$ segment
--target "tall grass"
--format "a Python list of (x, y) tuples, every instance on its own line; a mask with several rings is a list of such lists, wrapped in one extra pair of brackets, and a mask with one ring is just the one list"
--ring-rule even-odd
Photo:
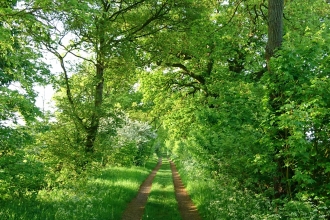
[(38, 220), (64, 220), (68, 219), (72, 220), (77, 219), (81, 220), (104, 219), (121, 219), (121, 216), (127, 205), (136, 195), (141, 184), (146, 178), (157, 163), (157, 158), (152, 161), (147, 163), (146, 167), (133, 167), (129, 168), (121, 167), (108, 167), (94, 174), (88, 175), (83, 179), (77, 181), (69, 181), (60, 187), (48, 191), (44, 190), (39, 191), (35, 197), (27, 197), (19, 199), (7, 201), (0, 201), (0, 220), (4, 219), (9, 220), (19, 219)]
[(256, 193), (238, 186), (237, 182), (221, 174), (215, 178), (211, 178), (202, 168), (188, 162), (180, 165), (178, 170), (186, 188), (204, 220), (241, 219), (247, 220), (251, 219), (256, 220), (265, 219), (269, 220), (290, 219), (316, 219), (326, 219), (329, 214), (329, 208), (320, 199), (317, 205), (307, 198), (298, 197), (291, 200), (273, 201), (264, 195)]
[(178, 210), (178, 206), (177, 202), (175, 198), (175, 194), (172, 175), (169, 162), (164, 159), (162, 166), (158, 172), (153, 182), (150, 194), (149, 195), (143, 218), (143, 220), (151, 219), (153, 220), (157, 219), (176, 220), (181, 220), (180, 214)]

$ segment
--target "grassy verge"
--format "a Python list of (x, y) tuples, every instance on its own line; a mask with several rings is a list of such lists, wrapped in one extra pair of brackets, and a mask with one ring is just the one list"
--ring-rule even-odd
[[(238, 187), (235, 181), (223, 175), (219, 175), (216, 179), (210, 178), (202, 168), (198, 168), (188, 163), (177, 166), (183, 182), (193, 201), (197, 207), (203, 219), (207, 220), (228, 219), (239, 219), (254, 220), (265, 219), (269, 220), (292, 219), (326, 219), (329, 214), (328, 207), (324, 204), (321, 203), (316, 205), (309, 201), (296, 198), (295, 200), (281, 200), (280, 206), (262, 194), (258, 194), (248, 189), (243, 190), (241, 187)], [(276, 210), (275, 205), (279, 208)]]
[(226, 219), (278, 219), (277, 216), (268, 216), (271, 205), (268, 200), (251, 192), (239, 189), (234, 181), (227, 178), (219, 176), (216, 180), (207, 176), (202, 169), (195, 169), (197, 168), (186, 163), (184, 167), (182, 164), (178, 167), (178, 171), (187, 190), (203, 219), (207, 220)]
[(156, 176), (153, 182), (150, 194), (149, 195), (143, 218), (144, 220), (149, 219), (160, 219), (173, 220), (177, 220), (181, 219), (176, 199), (175, 198), (175, 194), (173, 182), (172, 175), (169, 162), (165, 159), (163, 159), (163, 164)]
[(6, 201), (0, 201), (0, 219), (13, 220), (13, 219), (46, 220), (85, 219), (83, 220), (102, 219), (121, 219), (122, 212), (124, 211), (128, 202), (135, 197), (140, 185), (146, 178), (157, 163), (157, 158), (147, 164), (145, 168), (141, 167), (133, 167), (129, 168), (119, 167), (108, 167), (101, 171), (87, 176), (86, 178), (77, 182), (71, 181), (59, 188), (49, 191), (43, 190), (39, 191), (37, 197), (35, 198)]

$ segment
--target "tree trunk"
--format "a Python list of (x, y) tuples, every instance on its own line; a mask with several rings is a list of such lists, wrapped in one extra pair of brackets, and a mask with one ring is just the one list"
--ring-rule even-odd
[(101, 117), (103, 97), (104, 77), (104, 68), (102, 64), (97, 64), (96, 67), (96, 74), (95, 78), (96, 82), (94, 102), (94, 109), (92, 113), (90, 126), (87, 130), (87, 134), (85, 147), (85, 151), (88, 152), (93, 152), (94, 150), (94, 144), (99, 126), (100, 119)]
[[(276, 50), (280, 48), (283, 40), (283, 20), (284, 0), (268, 0), (268, 39), (266, 47), (265, 56), (269, 73), (273, 75), (271, 68), (269, 60), (273, 57)], [(273, 160), (277, 167), (276, 172), (273, 177), (274, 193), (274, 198), (280, 198), (281, 195), (285, 194), (285, 187), (282, 182), (283, 176), (283, 167), (284, 163), (283, 158), (277, 156), (280, 151), (280, 146), (275, 145)], [(283, 103), (278, 97), (280, 96), (281, 92), (280, 90), (276, 91), (271, 89), (270, 94), (270, 105), (275, 116), (279, 116), (280, 112), (279, 111)], [(286, 139), (288, 133), (278, 128), (277, 123), (274, 123), (276, 133), (271, 133), (271, 138), (273, 138), (275, 143), (279, 140)], [(275, 80), (271, 83), (278, 84), (277, 76), (270, 77)]]
[(268, 69), (270, 69), (269, 65), (269, 61), (272, 56), (273, 56), (276, 49), (280, 48), (281, 45), (283, 40), (283, 16), (284, 4), (284, 0), (269, 0), (268, 3), (268, 41), (266, 47), (266, 59), (267, 61)]
[[(106, 56), (105, 49), (105, 37), (104, 28), (106, 19), (104, 13), (100, 21), (99, 19), (97, 26), (96, 24), (98, 36), (98, 42), (95, 46), (96, 56), (96, 61), (95, 66), (96, 70), (95, 79), (94, 104), (93, 109), (91, 116), (91, 122), (89, 127), (87, 130), (87, 134), (85, 146), (85, 152), (90, 153), (94, 152), (94, 144), (96, 139), (102, 113), (103, 94), (104, 82), (104, 72), (105, 68), (104, 61)], [(105, 4), (103, 10), (105, 12), (107, 12), (107, 4)]]

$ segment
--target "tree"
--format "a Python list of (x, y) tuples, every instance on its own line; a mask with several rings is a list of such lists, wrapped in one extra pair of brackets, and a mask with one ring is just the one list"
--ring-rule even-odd
[(36, 19), (25, 12), (20, 12), (16, 7), (16, 1), (9, 1), (5, 0), (0, 2), (0, 107), (0, 166), (1, 172), (0, 176), (1, 180), (0, 187), (1, 200), (22, 196), (28, 191), (32, 192), (41, 188), (44, 183), (44, 168), (42, 164), (25, 152), (25, 148), (34, 142), (34, 138), (29, 131), (29, 126), (35, 122), (37, 117), (43, 117), (40, 111), (35, 105), (36, 94), (33, 88), (37, 84), (45, 85), (49, 78), (49, 72), (46, 65), (41, 61), (42, 56), (38, 47), (31, 39), (25, 31)]
[[(154, 117), (153, 123), (167, 131), (167, 148), (184, 161), (188, 160), (203, 167), (209, 172), (220, 173), (238, 178), (243, 185), (252, 179), (255, 184), (259, 184), (257, 180), (250, 178), (256, 168), (250, 165), (250, 161), (261, 148), (258, 143), (261, 133), (259, 128), (260, 120), (257, 116), (261, 114), (262, 110), (260, 105), (264, 92), (261, 85), (254, 82), (254, 75), (264, 72), (263, 64), (265, 64), (264, 53), (266, 42), (263, 42), (265, 28), (261, 25), (257, 28), (247, 21), (263, 23), (263, 19), (257, 20), (253, 15), (254, 11), (250, 4), (226, 4), (220, 5), (212, 1), (208, 1), (199, 18), (188, 26), (185, 31), (169, 35), (160, 32), (156, 38), (161, 42), (167, 42), (168, 47), (155, 43), (149, 52), (154, 62), (150, 66), (153, 71), (147, 71), (141, 75), (142, 90), (144, 94), (144, 103), (154, 106), (151, 113)], [(243, 19), (235, 19), (236, 12), (238, 17)]]
[[(72, 115), (76, 121), (86, 134), (85, 142), (85, 152), (93, 152), (100, 121), (103, 115), (104, 87), (106, 75), (118, 67), (113, 65), (116, 59), (123, 57), (129, 62), (124, 65), (133, 65), (134, 57), (141, 51), (134, 49), (134, 42), (138, 39), (145, 38), (172, 26), (185, 19), (186, 9), (190, 7), (188, 2), (175, 3), (170, 1), (161, 2), (144, 0), (140, 1), (105, 1), (101, 0), (97, 1), (68, 1), (54, 1), (43, 4), (43, 12), (36, 11), (36, 15), (41, 23), (46, 23), (50, 29), (41, 35), (36, 35), (35, 38), (43, 43), (47, 49), (57, 57), (60, 62), (62, 68), (63, 78), (66, 88), (66, 92)], [(66, 60), (70, 54), (78, 59), (91, 64), (94, 68), (92, 76), (93, 78), (93, 106), (87, 118), (83, 118), (78, 112), (76, 103), (73, 97), (70, 76), (72, 72), (67, 66)], [(38, 1), (29, 9), (38, 8)], [(62, 28), (57, 28), (59, 23)]]
[[(268, 39), (266, 49), (266, 53), (267, 67), (270, 74), (277, 74), (272, 72), (272, 69), (270, 64), (270, 60), (274, 55), (276, 50), (280, 49), (283, 39), (283, 18), (284, 0), (268, 0)], [(285, 190), (288, 192), (283, 192), (284, 188), (282, 185), (282, 181), (283, 169), (284, 164), (282, 158), (276, 159), (277, 155), (280, 151), (280, 146), (275, 146), (274, 152), (275, 150), (274, 160), (277, 165), (277, 169), (274, 177), (274, 186), (275, 198), (279, 198), (283, 193), (287, 193), (291, 190), (288, 188)], [(280, 98), (282, 91), (276, 89), (275, 91), (270, 91), (270, 98), (269, 98), (273, 113), (277, 116), (283, 104)], [(276, 139), (286, 139), (288, 134), (288, 130), (279, 129), (278, 124), (274, 123), (274, 129), (277, 130), (276, 132), (271, 134)], [(289, 178), (288, 175), (290, 174), (286, 174), (287, 178)], [(275, 75), (274, 79), (278, 78)]]
[[(307, 194), (315, 193), (315, 189), (309, 185), (313, 183), (322, 185), (325, 180), (318, 179), (316, 173), (322, 172), (325, 167), (320, 164), (314, 164), (312, 169), (307, 168), (303, 164), (310, 160), (313, 149), (318, 148), (318, 144), (310, 142), (309, 132), (314, 129), (314, 122), (310, 123), (306, 121), (314, 121), (309, 112), (319, 112), (316, 109), (308, 104), (306, 94), (321, 95), (312, 89), (315, 80), (319, 82), (319, 80), (323, 81), (323, 73), (328, 67), (321, 64), (325, 53), (323, 49), (309, 52), (309, 59), (305, 58), (306, 54), (306, 50), (299, 45), (303, 42), (303, 47), (312, 48), (323, 48), (319, 44), (323, 41), (327, 41), (327, 37), (324, 37), (322, 26), (325, 26), (327, 22), (324, 18), (324, 2), (318, 1), (312, 7), (318, 11), (314, 16), (305, 17), (304, 15), (298, 12), (292, 14), (292, 16), (300, 17), (299, 22), (306, 23), (307, 29), (299, 28), (291, 22), (287, 22), (288, 28), (283, 28), (283, 9), (284, 5), (278, 1), (269, 1), (269, 21), (274, 24), (269, 24), (268, 45), (276, 45), (266, 47), (268, 68), (268, 73), (265, 77), (268, 81), (267, 85), (269, 94), (268, 102), (270, 113), (267, 120), (270, 124), (265, 135), (268, 139), (269, 145), (274, 152), (272, 156), (274, 165), (274, 188), (275, 198), (280, 198), (280, 196), (286, 196), (292, 198), (301, 190), (301, 185), (310, 186), (305, 188)], [(306, 39), (312, 31), (314, 35), (319, 37), (320, 41), (314, 39), (310, 41)], [(321, 119), (324, 123), (323, 126), (327, 127), (327, 122), (323, 121), (327, 116), (320, 114)], [(322, 153), (319, 151), (319, 160), (322, 161)], [(284, 41), (282, 42), (283, 31), (285, 29)], [(308, 106), (310, 107), (305, 108), (302, 110), (301, 106)], [(292, 40), (289, 36), (295, 36)], [(322, 102), (327, 103), (324, 99)], [(306, 11), (309, 10), (307, 6)]]
[[(314, 195), (318, 190), (318, 195), (325, 196), (317, 188), (325, 188), (326, 177), (320, 173), (327, 173), (325, 148), (328, 142), (325, 134), (328, 128), (328, 117), (324, 110), (329, 105), (324, 85), (328, 85), (328, 66), (326, 62), (328, 38), (325, 34), (329, 20), (326, 14), (328, 5), (321, 1), (310, 2), (304, 1), (300, 9), (292, 2), (279, 1), (268, 1), (268, 5), (259, 1), (231, 1), (219, 5), (214, 4), (202, 12), (203, 16), (195, 21), (185, 32), (179, 32), (174, 35), (158, 34), (159, 42), (167, 42), (168, 48), (154, 43), (149, 57), (154, 58), (151, 69), (142, 74), (142, 90), (144, 94), (144, 102), (152, 107), (153, 123), (160, 125), (167, 131), (168, 148), (180, 159), (198, 164), (210, 173), (225, 174), (239, 180), (241, 187), (246, 187), (257, 192), (261, 192), (273, 199), (289, 198), (294, 199), (302, 195)], [(319, 162), (311, 163), (317, 157)], [(312, 187), (314, 182), (319, 187)]]

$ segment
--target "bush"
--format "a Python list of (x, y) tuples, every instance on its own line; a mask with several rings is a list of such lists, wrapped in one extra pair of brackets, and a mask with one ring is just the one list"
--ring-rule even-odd
[(33, 155), (29, 155), (24, 151), (24, 147), (31, 141), (30, 137), (24, 132), (17, 130), (6, 128), (1, 128), (2, 133), (0, 139), (0, 147), (1, 145), (0, 154), (0, 199), (10, 199), (24, 196), (27, 192), (31, 193), (35, 193), (44, 186), (45, 186), (45, 182), (44, 178), (46, 174), (44, 167), (42, 163), (34, 159)]

